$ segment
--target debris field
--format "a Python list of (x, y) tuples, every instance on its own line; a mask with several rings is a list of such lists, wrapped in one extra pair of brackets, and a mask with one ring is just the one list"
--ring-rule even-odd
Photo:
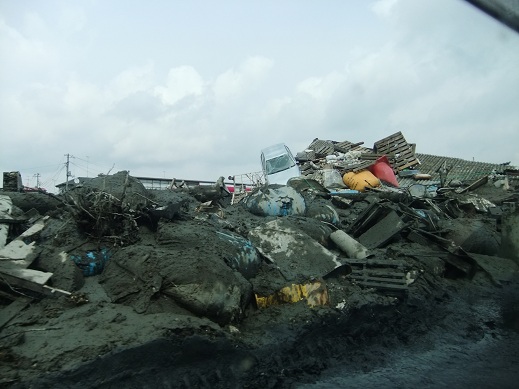
[[(289, 180), (287, 185), (256, 186), (252, 191), (230, 193), (221, 177), (210, 185), (148, 190), (127, 171), (99, 176), (58, 195), (48, 193), (11, 191), (5, 184), (0, 200), (0, 388), (115, 387), (287, 387), (316, 381), (320, 375), (338, 364), (349, 364), (351, 368), (368, 370), (387, 363), (390, 349), (409, 344), (440, 324), (466, 341), (479, 342), (485, 335), (502, 336), (519, 329), (519, 303), (506, 293), (517, 288), (519, 265), (519, 171), (512, 167), (418, 154), (399, 132), (367, 148), (358, 143), (315, 140), (296, 156), (302, 175)], [(479, 317), (468, 317), (474, 295), (486, 300), (495, 308)]]

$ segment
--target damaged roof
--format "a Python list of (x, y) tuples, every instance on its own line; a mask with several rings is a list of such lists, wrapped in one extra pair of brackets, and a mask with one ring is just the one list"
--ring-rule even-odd
[[(450, 169), (447, 176), (447, 181), (458, 180), (464, 183), (473, 181), (487, 175), (502, 173), (504, 166), (503, 164), (497, 164), (481, 162), (469, 161), (458, 158), (454, 158), (448, 157), (417, 153), (416, 156), (419, 161), (419, 165), (415, 167), (420, 173), (429, 174), (432, 176), (430, 180), (420, 180), (420, 184), (429, 185), (440, 184), (440, 176), (439, 171), (444, 165)], [(399, 186), (405, 187), (418, 183), (413, 177), (398, 177)]]

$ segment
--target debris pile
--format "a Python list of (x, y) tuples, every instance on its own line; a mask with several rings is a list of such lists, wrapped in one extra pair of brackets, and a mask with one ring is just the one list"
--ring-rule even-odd
[[(81, 369), (92, 369), (89, 383), (111, 382), (98, 361), (101, 356), (106, 364), (154, 344), (171, 354), (170, 362), (192, 385), (223, 386), (229, 372), (207, 354), (189, 355), (185, 341), (203, 342), (205, 348), (235, 355), (248, 362), (233, 379), (270, 386), (263, 381), (261, 353), (283, 341), (294, 345), (325, 322), (344, 323), (359, 317), (365, 308), (396, 319), (407, 307), (411, 310), (445, 294), (448, 286), (476, 281), (496, 288), (512, 282), (519, 269), (518, 182), (513, 169), (493, 167), (488, 173), (475, 176), (441, 157), (436, 171), (430, 170), (400, 132), (377, 142), (372, 150), (358, 143), (315, 140), (297, 156), (303, 176), (289, 180), (287, 186), (260, 186), (251, 191), (240, 201), (231, 205), (231, 197), (221, 178), (212, 186), (194, 188), (172, 185), (166, 190), (147, 190), (127, 172), (98, 177), (59, 196), (38, 192), (40, 213), (23, 199), (29, 194), (4, 191), (0, 198), (0, 351), (2, 384), (32, 385), (71, 382)], [(124, 383), (135, 375), (136, 360), (120, 372), (117, 379)], [(198, 358), (206, 364), (192, 374), (181, 364)], [(284, 336), (283, 326), (289, 326), (295, 335)], [(369, 323), (355, 322), (358, 330)], [(355, 176), (369, 171), (370, 177)]]
[[(394, 187), (409, 187), (415, 184), (434, 187), (432, 192), (439, 188), (455, 188), (460, 192), (464, 187), (466, 191), (476, 188), (466, 188), (471, 184), (491, 179), (496, 187), (510, 189), (510, 181), (516, 181), (519, 176), (519, 169), (511, 166), (507, 163), (501, 164), (495, 164), (465, 161), (461, 159), (420, 154), (416, 152), (416, 144), (409, 144), (401, 132), (397, 132), (376, 142), (372, 148), (363, 147), (364, 142), (353, 143), (348, 141), (339, 142), (316, 139), (303, 151), (296, 154), (296, 159), (300, 165), (301, 174), (305, 177), (314, 179), (324, 184), (328, 188), (347, 188), (354, 189), (355, 184), (359, 186), (362, 192), (366, 187), (372, 189), (380, 185), (380, 181), (387, 186)], [(330, 174), (335, 176), (330, 185), (325, 182)]]

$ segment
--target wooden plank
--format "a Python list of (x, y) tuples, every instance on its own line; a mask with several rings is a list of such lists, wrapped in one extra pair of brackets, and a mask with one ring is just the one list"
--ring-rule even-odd
[(41, 250), (35, 246), (35, 242), (31, 242), (30, 244), (26, 244), (21, 240), (13, 240), (8, 244), (4, 247), (0, 249), (0, 259), (13, 260), (28, 260), (32, 262)]
[(0, 267), (0, 282), (6, 283), (12, 287), (18, 287), (28, 289), (40, 293), (44, 293), (43, 287), (48, 281), (52, 277), (53, 273), (43, 272), (31, 269), (10, 268), (2, 264)]
[(377, 150), (377, 154), (381, 154), (382, 153), (392, 155), (394, 155), (396, 159), (399, 155), (403, 155), (411, 151), (411, 150), (407, 144), (403, 144), (403, 145), (396, 146), (391, 148), (386, 149), (388, 150), (380, 149), (382, 150)]
[(361, 265), (372, 266), (389, 267), (393, 266), (398, 267), (406, 266), (406, 262), (402, 260), (394, 260), (386, 259), (382, 260), (374, 259), (347, 259), (346, 262), (351, 265)]
[(401, 278), (397, 278), (395, 279), (380, 277), (363, 276), (352, 274), (351, 273), (350, 277), (357, 280), (374, 281), (386, 282), (391, 283), (402, 284), (406, 284), (406, 280)]
[(364, 144), (364, 142), (353, 143), (346, 141), (342, 142), (341, 142), (334, 144), (334, 149), (337, 151), (345, 153), (352, 150), (352, 149), (357, 148)]
[(369, 268), (365, 269), (357, 270), (353, 269), (351, 274), (356, 275), (363, 275), (373, 277), (382, 277), (405, 278), (406, 274), (404, 273), (391, 271), (382, 271), (375, 269), (370, 269)]
[(484, 176), (477, 180), (467, 187), (461, 190), (455, 192), (461, 194), (462, 194), (472, 190), (476, 189), (485, 184), (488, 182), (488, 175), (486, 176)]
[(44, 218), (37, 221), (28, 229), (15, 239), (20, 240), (21, 240), (32, 236), (40, 232), (45, 226), (45, 224), (49, 218), (49, 216), (45, 216)]
[(408, 288), (407, 283), (404, 287), (404, 285), (397, 285), (384, 283), (372, 282), (357, 281), (357, 283), (362, 285), (364, 286), (382, 289), (401, 290), (407, 290)]
[(25, 269), (29, 267), (32, 263), (32, 261), (30, 261), (22, 259), (23, 260), (0, 260), (0, 268), (1, 270), (3, 264), (6, 266), (14, 268)]
[(395, 156), (395, 162), (399, 162), (414, 159), (416, 159), (415, 154), (410, 150), (407, 150), (400, 152), (398, 156)]
[(403, 170), (409, 167), (413, 167), (420, 164), (418, 160), (417, 159), (414, 161), (412, 161), (401, 166), (399, 166), (398, 165), (397, 170)]
[(352, 171), (356, 173), (360, 171), (365, 170), (374, 163), (372, 162), (374, 161), (365, 161), (367, 162), (360, 163), (360, 165), (354, 167)]
[(408, 154), (410, 155), (401, 155), (397, 158), (395, 158), (392, 162), (393, 165), (401, 165), (405, 163), (409, 163), (414, 161), (418, 161), (416, 157), (412, 154)]
[(375, 145), (387, 143), (387, 142), (392, 140), (403, 139), (403, 135), (400, 131), (381, 139), (376, 142), (375, 141)]
[(25, 222), (26, 222), (26, 220), (16, 219), (7, 218), (3, 217), (0, 217), (0, 223), (9, 224), (21, 224)]
[(377, 159), (383, 156), (385, 156), (390, 160), (395, 158), (395, 154), (393, 153), (362, 153), (359, 158), (362, 159), (376, 160)]
[(379, 154), (390, 155), (394, 155), (401, 154), (405, 153), (409, 151), (409, 146), (407, 145), (398, 145), (400, 146), (388, 147), (384, 147), (376, 150), (376, 153)]
[(401, 165), (405, 163), (408, 163), (412, 161), (417, 161), (416, 157), (412, 154), (407, 154), (409, 155), (401, 155), (393, 161), (393, 164), (397, 164)]

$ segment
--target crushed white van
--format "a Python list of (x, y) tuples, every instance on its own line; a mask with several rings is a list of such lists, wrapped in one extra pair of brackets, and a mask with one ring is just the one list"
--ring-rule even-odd
[(291, 178), (300, 176), (300, 171), (295, 159), (290, 150), (284, 143), (280, 143), (261, 150), (261, 163), (267, 185), (274, 184), (286, 185), (288, 180)]

